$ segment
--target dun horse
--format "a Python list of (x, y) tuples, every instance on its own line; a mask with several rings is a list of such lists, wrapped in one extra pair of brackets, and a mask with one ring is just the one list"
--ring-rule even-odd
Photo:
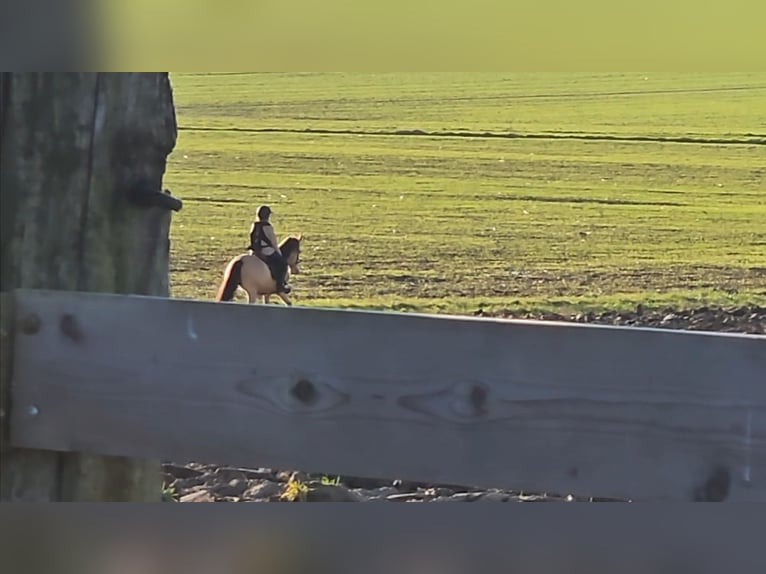
[[(241, 287), (248, 293), (248, 303), (255, 303), (260, 296), (264, 303), (268, 303), (271, 295), (276, 294), (284, 301), (286, 305), (291, 306), (292, 302), (286, 294), (277, 292), (275, 280), (268, 265), (254, 253), (243, 253), (230, 260), (225, 269), (224, 276), (216, 297), (216, 301), (229, 301), (233, 300), (237, 288)], [(300, 274), (300, 254), (302, 235), (296, 237), (288, 237), (280, 243), (280, 250), (288, 265), (289, 273)]]

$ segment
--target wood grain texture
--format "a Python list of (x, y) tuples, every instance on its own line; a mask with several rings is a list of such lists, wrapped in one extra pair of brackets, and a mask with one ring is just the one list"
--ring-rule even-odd
[(13, 342), (14, 326), (14, 317), (13, 313), (14, 307), (13, 294), (0, 292), (0, 459), (8, 452), (10, 447), (9, 436), (10, 390), (12, 375)]
[[(160, 188), (167, 158), (175, 143), (176, 129), (172, 95), (167, 73), (4, 73), (0, 79), (0, 287), (5, 291), (23, 288), (168, 295), (169, 213), (163, 210), (138, 208), (126, 199), (125, 188), (143, 179)], [(13, 449), (0, 465), (3, 499), (29, 501), (74, 500), (159, 500), (161, 488), (159, 464), (79, 455), (56, 456), (50, 453)]]
[(19, 316), (37, 316), (42, 326), (35, 334), (16, 333), (12, 441), (25, 447), (276, 468), (298, 468), (304, 471), (639, 499), (766, 501), (766, 337), (600, 326), (259, 306), (88, 294), (24, 291), (17, 293)]

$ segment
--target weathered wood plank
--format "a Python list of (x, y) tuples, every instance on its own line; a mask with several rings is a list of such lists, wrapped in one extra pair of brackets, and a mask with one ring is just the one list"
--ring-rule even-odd
[[(156, 207), (145, 208), (132, 204), (126, 191), (142, 180), (160, 190), (167, 156), (174, 147), (176, 135), (175, 117), (168, 75), (163, 73), (2, 73), (0, 81), (0, 289), (30, 288), (168, 295), (168, 273), (170, 212)], [(22, 501), (161, 500), (160, 463), (15, 449), (0, 460), (0, 499)]]
[(0, 457), (4, 456), (10, 449), (9, 434), (10, 390), (12, 371), (14, 321), (13, 313), (14, 305), (12, 293), (0, 292)]
[(12, 403), (10, 390), (12, 378), (14, 331), (14, 293), (4, 292), (0, 295), (0, 466), (0, 499), (4, 500), (33, 499), (53, 499), (57, 493), (55, 480), (57, 453), (45, 451), (32, 451), (13, 449), (10, 443), (10, 416)]
[(17, 446), (323, 472), (640, 499), (766, 500), (766, 337), (599, 326), (260, 306), (89, 294), (18, 291), (17, 317), (38, 316), (42, 326), (35, 334), (16, 334), (12, 440)]

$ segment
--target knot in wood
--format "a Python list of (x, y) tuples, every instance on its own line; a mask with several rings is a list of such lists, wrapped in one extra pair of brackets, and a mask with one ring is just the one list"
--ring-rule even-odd
[(61, 316), (60, 325), (60, 329), (64, 336), (76, 342), (83, 340), (83, 334), (75, 317), (71, 314), (65, 314)]
[(453, 410), (461, 416), (472, 417), (487, 415), (487, 411), (488, 390), (483, 385), (477, 384), (472, 384), (457, 389), (458, 393), (458, 397), (453, 402)]
[(488, 392), (483, 386), (478, 385), (474, 385), (471, 389), (469, 395), (469, 399), (472, 406), (478, 411), (485, 412)]
[(41, 319), (37, 315), (33, 314), (29, 314), (22, 318), (19, 323), (19, 328), (21, 332), (27, 335), (33, 335), (39, 332), (41, 328), (42, 324)]
[(707, 480), (695, 493), (694, 501), (699, 502), (719, 502), (723, 501), (728, 497), (731, 484), (731, 476), (729, 470), (721, 466), (714, 468)]
[(317, 403), (319, 393), (313, 383), (305, 379), (301, 379), (295, 383), (290, 390), (290, 395), (303, 404), (310, 405)]

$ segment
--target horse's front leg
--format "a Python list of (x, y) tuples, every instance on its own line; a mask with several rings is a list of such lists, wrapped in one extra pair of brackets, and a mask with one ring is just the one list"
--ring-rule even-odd
[(270, 304), (270, 294), (265, 294), (263, 297), (264, 304)]
[(256, 292), (252, 292), (249, 290), (247, 290), (248, 298), (248, 303), (251, 304), (255, 304), (259, 296), (260, 295)]
[(293, 304), (289, 297), (286, 294), (282, 293), (278, 293), (278, 296), (284, 301), (287, 306), (292, 306)]

